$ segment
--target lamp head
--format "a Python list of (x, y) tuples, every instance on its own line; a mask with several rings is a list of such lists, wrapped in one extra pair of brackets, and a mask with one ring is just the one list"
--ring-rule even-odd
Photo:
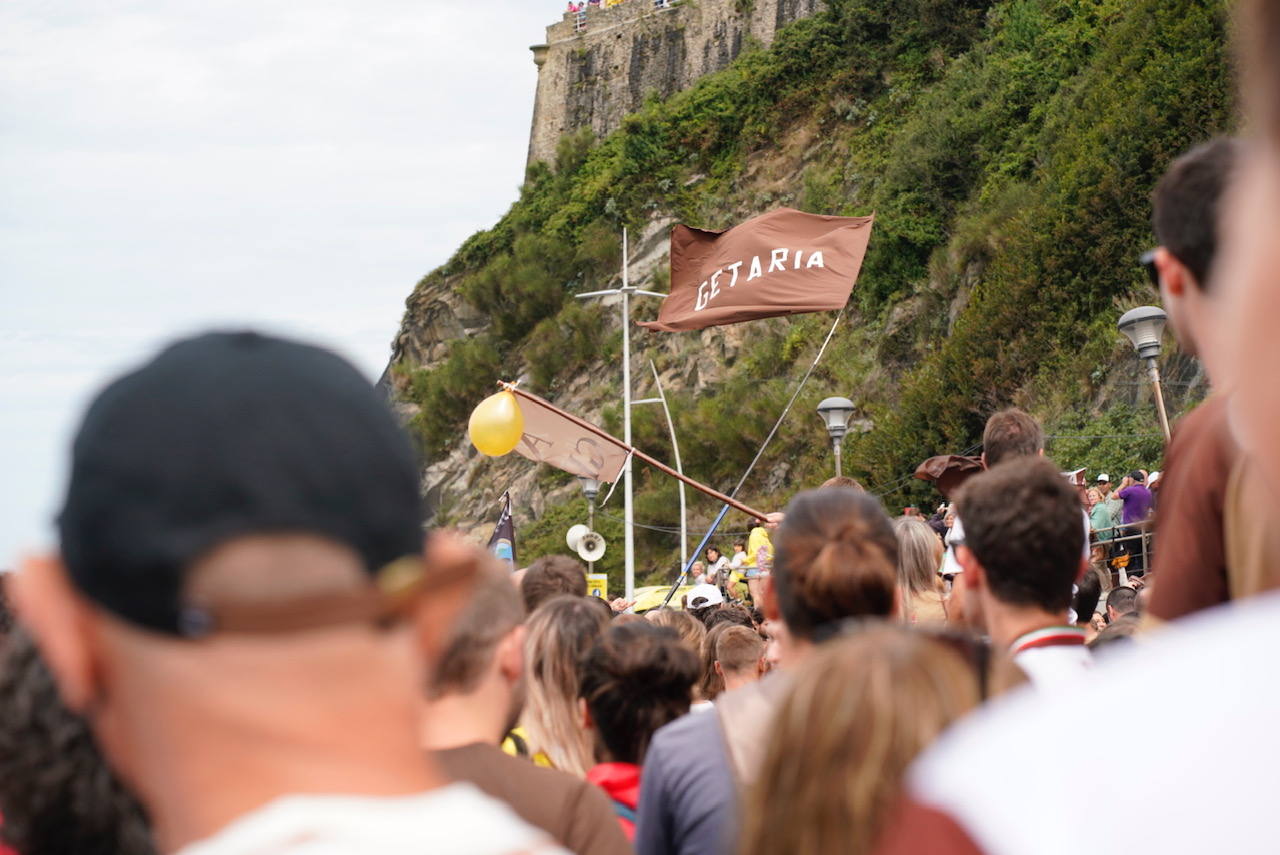
[(601, 483), (598, 479), (582, 476), (578, 476), (578, 480), (582, 488), (584, 495), (589, 502), (594, 502), (598, 495)]
[(820, 402), (817, 408), (818, 413), (823, 419), (829, 434), (834, 441), (843, 438), (848, 429), (848, 424), (854, 412), (855, 407), (852, 401), (843, 397), (829, 397)]
[(1159, 356), (1161, 349), (1161, 339), (1167, 318), (1165, 311), (1157, 307), (1148, 306), (1132, 309), (1120, 317), (1117, 327), (1132, 343), (1139, 357), (1143, 359), (1153, 359)]

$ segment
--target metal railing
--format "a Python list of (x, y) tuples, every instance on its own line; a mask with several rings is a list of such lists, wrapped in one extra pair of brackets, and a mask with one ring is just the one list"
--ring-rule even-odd
[(1126, 525), (1119, 525), (1092, 530), (1096, 538), (1091, 541), (1091, 547), (1100, 546), (1105, 548), (1104, 566), (1114, 575), (1117, 584), (1123, 585), (1127, 584), (1130, 571), (1145, 573), (1151, 569), (1151, 560), (1154, 554), (1152, 549), (1150, 520), (1142, 523)]

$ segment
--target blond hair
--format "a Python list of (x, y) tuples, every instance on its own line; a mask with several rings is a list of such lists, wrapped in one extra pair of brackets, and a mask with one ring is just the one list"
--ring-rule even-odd
[(714, 701), (725, 689), (723, 677), (715, 670), (716, 652), (719, 637), (733, 625), (726, 622), (717, 624), (708, 631), (702, 641), (699, 653), (701, 668), (701, 677), (696, 686), (696, 693), (701, 700)]
[(539, 607), (527, 621), (525, 651), (527, 686), (527, 697), (520, 723), (525, 731), (531, 754), (543, 754), (553, 767), (583, 777), (593, 764), (592, 745), (581, 725), (577, 700), (579, 695), (578, 658), (590, 648), (610, 621), (604, 610), (584, 597), (561, 596), (549, 600)]
[(937, 591), (937, 572), (942, 562), (944, 547), (941, 539), (931, 526), (920, 518), (906, 517), (894, 520), (894, 528), (898, 543), (898, 581), (903, 594), (903, 603), (917, 595)]
[(870, 852), (899, 793), (905, 771), (914, 758), (950, 724), (980, 703), (978, 673), (957, 652), (921, 633), (884, 624), (832, 642), (818, 649), (797, 672), (792, 691), (779, 708), (761, 771), (749, 793), (743, 837), (742, 855), (781, 855), (798, 851), (815, 855), (859, 855)]
[(646, 619), (656, 625), (673, 629), (678, 635), (682, 643), (697, 655), (701, 655), (702, 644), (707, 632), (705, 625), (686, 611), (665, 607), (651, 610), (644, 615)]
[(715, 646), (715, 660), (724, 672), (738, 674), (756, 671), (764, 654), (764, 641), (756, 631), (738, 625), (730, 625), (717, 636)]

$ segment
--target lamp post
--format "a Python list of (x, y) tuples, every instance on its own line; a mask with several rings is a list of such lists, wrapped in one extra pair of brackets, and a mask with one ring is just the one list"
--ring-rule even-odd
[[(595, 504), (600, 488), (600, 481), (594, 478), (578, 476), (578, 480), (583, 491), (584, 495), (588, 502), (589, 515), (588, 524), (588, 529), (594, 532), (594, 514)], [(588, 561), (588, 573), (594, 573), (594, 561)]]
[(841, 461), (842, 441), (847, 432), (849, 421), (854, 411), (854, 405), (852, 401), (843, 397), (828, 397), (819, 403), (817, 411), (823, 419), (833, 445), (836, 465), (836, 477), (842, 476), (842, 465)]
[(1146, 306), (1133, 309), (1123, 314), (1118, 322), (1118, 328), (1132, 343), (1139, 358), (1145, 362), (1148, 375), (1153, 387), (1161, 428), (1167, 442), (1172, 438), (1161, 385), (1157, 361), (1161, 351), (1161, 339), (1167, 318), (1166, 312), (1157, 307)]

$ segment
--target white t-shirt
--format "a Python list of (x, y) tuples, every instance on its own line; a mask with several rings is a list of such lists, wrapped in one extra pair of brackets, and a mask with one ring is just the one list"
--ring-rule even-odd
[[(1280, 729), (1274, 725), (1280, 705), (1280, 682), (1272, 678), (1280, 635), (1280, 594), (1272, 593), (1196, 614), (1101, 660), (1088, 675), (1049, 691), (1016, 691), (990, 703), (949, 729), (913, 766), (907, 787), (915, 801), (946, 813), (987, 855), (1078, 855), (1082, 847), (1078, 829), (1087, 828), (1086, 849), (1094, 855), (1241, 853), (1275, 853), (1275, 770), (1280, 751)], [(1075, 769), (1065, 772), (1060, 740), (1081, 730), (1082, 710), (1127, 711), (1137, 716), (1137, 730), (1125, 741), (1122, 773), (1090, 776), (1084, 785)], [(1106, 810), (1087, 810), (1090, 805), (1107, 805)]]
[(1085, 630), (1072, 626), (1050, 628), (1029, 633), (1016, 640), (1011, 647), (1012, 660), (1027, 676), (1037, 688), (1054, 687), (1073, 680), (1089, 669), (1092, 663), (1091, 651), (1085, 646)]
[(232, 822), (215, 835), (182, 848), (177, 855), (429, 855), (518, 855), (564, 855), (564, 851), (543, 832), (528, 825), (504, 804), (489, 797), (470, 784), (458, 783), (420, 794), (394, 797), (300, 795), (282, 797)]
[(725, 556), (721, 555), (717, 560), (708, 567), (706, 575), (709, 580), (720, 582), (719, 573), (721, 569), (729, 566), (729, 561)]

